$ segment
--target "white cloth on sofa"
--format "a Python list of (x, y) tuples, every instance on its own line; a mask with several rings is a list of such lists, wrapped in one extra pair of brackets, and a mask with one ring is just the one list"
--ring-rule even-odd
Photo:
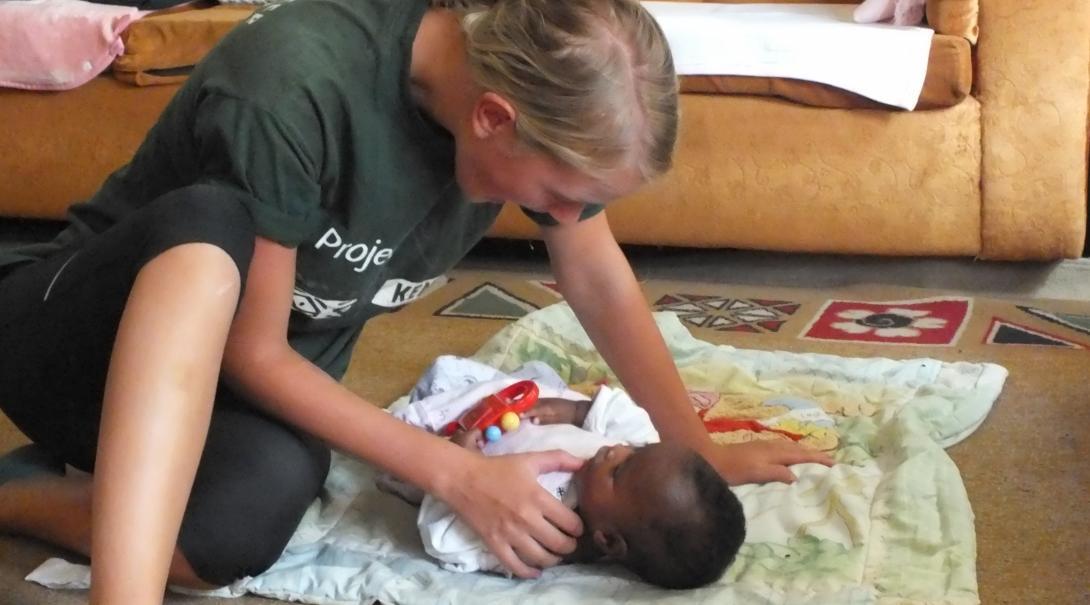
[(677, 2), (643, 2), (664, 30), (674, 56), (675, 67), (679, 75), (728, 75), (790, 78), (822, 83), (853, 92), (882, 103), (911, 110), (918, 102), (926, 74), (933, 32), (930, 28), (854, 23), (852, 15), (854, 4), (724, 4)]

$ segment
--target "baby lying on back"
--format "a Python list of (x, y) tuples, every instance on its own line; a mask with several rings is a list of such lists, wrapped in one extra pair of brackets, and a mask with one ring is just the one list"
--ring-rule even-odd
[[(695, 588), (718, 580), (733, 560), (745, 537), (745, 521), (740, 503), (715, 470), (696, 451), (677, 443), (661, 443), (649, 416), (623, 392), (603, 385), (592, 400), (570, 390), (550, 369), (534, 364), (534, 377), (543, 397), (524, 415), (519, 427), (491, 443), (483, 440), (479, 431), (454, 433), (451, 439), (486, 456), (559, 449), (588, 460), (576, 473), (551, 472), (538, 478), (541, 485), (579, 513), (585, 527), (576, 549), (564, 563), (613, 562), (627, 568), (649, 583), (668, 588)], [(381, 477), (379, 485), (422, 505), (417, 520), (426, 551), (447, 569), (466, 572), (481, 570), (503, 572), (503, 568), (480, 539), (446, 504), (388, 476)], [(429, 372), (429, 376), (457, 373), (458, 380), (438, 381), (458, 385), (434, 394), (419, 388), (413, 394), (425, 396), (390, 411), (406, 421), (436, 433), (482, 399), (516, 382), (517, 378), (497, 377), (497, 370), (464, 359), (441, 357)]]

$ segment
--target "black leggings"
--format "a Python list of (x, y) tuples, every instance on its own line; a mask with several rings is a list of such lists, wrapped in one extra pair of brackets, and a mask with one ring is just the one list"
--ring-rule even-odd
[[(0, 280), (0, 408), (31, 440), (58, 454), (75, 467), (93, 472), (107, 368), (119, 321), (136, 275), (148, 262), (166, 250), (187, 243), (210, 243), (228, 252), (245, 280), (253, 250), (254, 227), (239, 194), (223, 188), (196, 185), (168, 193), (75, 250), (63, 250), (44, 260), (22, 266)], [(179, 546), (200, 578), (219, 586), (264, 571), (279, 557), (307, 507), (318, 494), (329, 468), (330, 454), (325, 444), (258, 411), (220, 382), (206, 444), (180, 530)]]

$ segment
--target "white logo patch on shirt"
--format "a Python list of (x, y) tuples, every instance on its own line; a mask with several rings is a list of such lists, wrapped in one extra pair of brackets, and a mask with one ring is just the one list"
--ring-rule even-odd
[(387, 280), (376, 293), (371, 302), (375, 305), (388, 308), (400, 307), (419, 298), (448, 282), (446, 276), (439, 276), (419, 282), (413, 282), (398, 278)]
[(381, 248), (382, 239), (376, 239), (371, 244), (347, 242), (335, 228), (329, 228), (314, 245), (315, 250), (327, 249), (334, 259), (342, 260), (353, 265), (355, 272), (360, 273), (372, 266), (380, 266), (386, 264), (394, 255), (394, 248)]
[(299, 288), (294, 288), (292, 309), (314, 319), (328, 319), (339, 318), (355, 304), (358, 299), (342, 300), (326, 300), (313, 295)]

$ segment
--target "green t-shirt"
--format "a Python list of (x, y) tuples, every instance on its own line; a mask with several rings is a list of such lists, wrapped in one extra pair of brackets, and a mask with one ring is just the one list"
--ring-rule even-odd
[(259, 235), (297, 248), (297, 273), (288, 338), (295, 349), (338, 378), (344, 373), (353, 346), (366, 319), (411, 302), (454, 265), (482, 237), (499, 212), (499, 205), (468, 202), (455, 182), (453, 137), (413, 106), (408, 82), (412, 43), (427, 5), (427, 0), (290, 0), (267, 6), (229, 34), (194, 71), (166, 109), (129, 164), (112, 175), (90, 202), (72, 207), (69, 228), (49, 246), (15, 252), (8, 259), (38, 255), (61, 246), (77, 245), (93, 233), (101, 232), (128, 212), (171, 190), (194, 183), (214, 183), (246, 192)]

